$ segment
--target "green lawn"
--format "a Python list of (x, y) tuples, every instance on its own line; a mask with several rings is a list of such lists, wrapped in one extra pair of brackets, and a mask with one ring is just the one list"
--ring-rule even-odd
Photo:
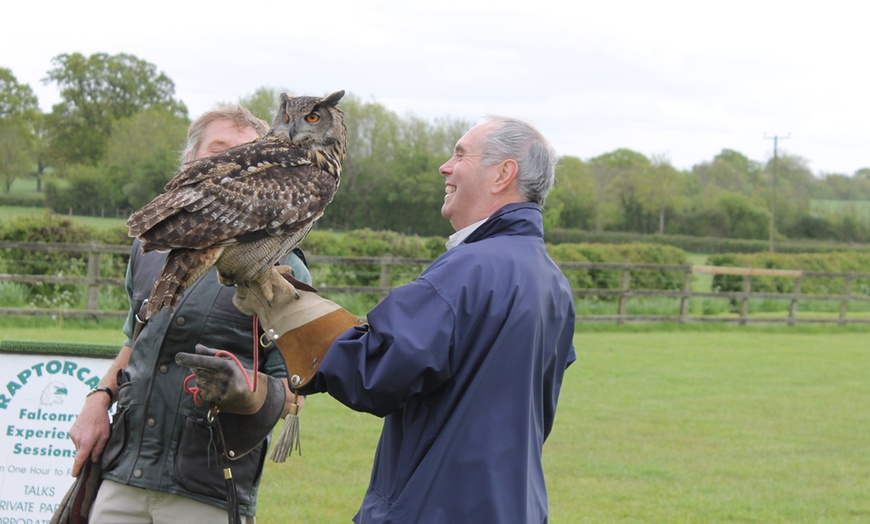
[(10, 194), (23, 196), (41, 200), (44, 200), (44, 191), (42, 192), (37, 191), (37, 182), (36, 178), (30, 177), (18, 177), (13, 180), (10, 190)]
[[(75, 221), (81, 224), (86, 225), (100, 231), (102, 231), (116, 227), (124, 226), (126, 218), (120, 218), (81, 216), (71, 216)], [(23, 216), (30, 216), (43, 214), (49, 212), (46, 208), (34, 207), (6, 206), (0, 206), (0, 222), (5, 222), (12, 219)]]
[[(551, 521), (557, 523), (870, 522), (870, 409), (870, 380), (865, 379), (870, 359), (867, 333), (826, 331), (817, 333), (746, 329), (709, 332), (590, 332), (577, 335), (578, 361), (567, 373), (555, 428), (545, 447), (545, 465), (550, 497)], [(349, 411), (328, 397), (313, 396), (301, 416), (303, 456), (293, 456), (284, 464), (267, 464), (257, 516), (265, 522), (347, 522), (355, 512), (364, 493), (381, 422), (377, 418)]]
[(840, 216), (851, 215), (864, 220), (870, 219), (870, 202), (857, 200), (838, 200), (812, 199), (810, 202), (810, 211), (815, 216)]
[[(625, 326), (580, 326), (575, 341), (579, 359), (567, 372), (554, 431), (544, 448), (545, 466), (550, 497), (551, 523), (870, 523), (870, 393), (870, 346), (866, 327), (724, 327), (694, 326), (663, 328), (653, 325)], [(346, 409), (328, 396), (310, 396), (300, 418), (303, 456), (292, 455), (285, 464), (267, 463), (260, 494), (258, 518), (261, 522), (348, 522), (357, 509), (366, 487), (381, 423), (380, 419)], [(108, 324), (99, 329), (16, 327), (3, 322), (1, 339), (120, 343), (117, 326)]]

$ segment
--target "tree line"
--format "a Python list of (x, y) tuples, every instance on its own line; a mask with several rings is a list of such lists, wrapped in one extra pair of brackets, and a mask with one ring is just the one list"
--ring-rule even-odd
[[(766, 239), (770, 234), (772, 205), (775, 201), (775, 235), (780, 238), (837, 240), (848, 242), (870, 242), (870, 167), (851, 174), (813, 174), (802, 157), (788, 154), (763, 162), (750, 159), (736, 150), (724, 149), (711, 160), (680, 171), (665, 158), (647, 156), (629, 149), (620, 149), (588, 159), (562, 156), (557, 169), (557, 183), (546, 205), (546, 227), (572, 229), (708, 236), (743, 239)], [(0, 67), (0, 174), (6, 194), (17, 177), (35, 177), (49, 207), (59, 212), (116, 209), (133, 211), (157, 195), (176, 169), (190, 117), (184, 102), (176, 97), (174, 83), (154, 65), (129, 54), (56, 55), (44, 81), (58, 87), (61, 101), (43, 114), (31, 87), (17, 81), (11, 70)], [(452, 231), (439, 212), (444, 190), (437, 168), (451, 155), (454, 143), (474, 123), (448, 118), (429, 121), (411, 115), (400, 116), (376, 101), (363, 100), (349, 93), (341, 102), (348, 128), (348, 153), (344, 164), (342, 185), (320, 225), (337, 229), (382, 229), (414, 234), (447, 236)], [(266, 121), (272, 120), (280, 91), (263, 87), (237, 100)]]

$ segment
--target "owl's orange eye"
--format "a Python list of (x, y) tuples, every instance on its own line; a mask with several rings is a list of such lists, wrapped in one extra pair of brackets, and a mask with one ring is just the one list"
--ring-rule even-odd
[(319, 121), (321, 117), (317, 114), (315, 113), (311, 113), (305, 116), (305, 118), (306, 122), (311, 123), (315, 123)]
[(290, 116), (287, 114), (285, 114), (285, 118), (284, 116), (285, 122), (289, 122), (290, 120)]

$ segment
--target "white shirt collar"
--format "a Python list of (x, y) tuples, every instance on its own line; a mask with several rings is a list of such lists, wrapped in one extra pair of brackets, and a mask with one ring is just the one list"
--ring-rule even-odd
[(452, 234), (446, 243), (447, 251), (459, 245), (472, 233), (488, 219), (485, 218), (462, 229)]

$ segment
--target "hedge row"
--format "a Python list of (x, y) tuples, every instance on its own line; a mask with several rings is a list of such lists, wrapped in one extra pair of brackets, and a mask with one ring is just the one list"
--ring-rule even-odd
[[(665, 265), (688, 265), (687, 253), (682, 250), (668, 245), (633, 243), (629, 244), (548, 244), (548, 252), (555, 261), (562, 262), (623, 263)], [(581, 269), (565, 268), (564, 271), (574, 289), (590, 288), (615, 289), (620, 288), (622, 281), (622, 269)], [(630, 285), (632, 289), (681, 289), (684, 273), (680, 271), (647, 270), (636, 270), (632, 272)]]
[(7, 193), (0, 193), (0, 205), (5, 206), (28, 207), (32, 207), (36, 208), (45, 207), (45, 200), (40, 196), (36, 196)]
[[(770, 245), (768, 240), (738, 239), (711, 237), (700, 237), (684, 235), (665, 235), (616, 232), (604, 232), (598, 233), (579, 230), (554, 229), (547, 232), (546, 240), (552, 244), (569, 243), (654, 243), (674, 246), (690, 253), (748, 253), (769, 252)], [(820, 253), (854, 251), (870, 253), (870, 244), (853, 244), (806, 240), (790, 240), (776, 239), (775, 250), (782, 253)]]
[[(46, 214), (18, 217), (0, 225), (0, 240), (21, 242), (82, 243), (94, 242), (108, 244), (119, 244), (119, 231), (99, 232), (93, 228), (79, 224), (67, 216), (45, 213)], [(88, 255), (82, 253), (41, 251), (21, 249), (0, 249), (0, 272), (13, 274), (83, 276), (87, 275)], [(85, 288), (81, 286), (46, 283), (20, 283), (9, 287), (18, 287), (26, 296), (25, 303), (5, 304), (17, 307), (28, 305), (39, 307), (73, 307), (84, 302)], [(101, 276), (122, 278), (125, 274), (128, 256), (104, 253), (100, 255)], [(126, 302), (124, 289), (106, 289), (113, 302), (122, 304)], [(130, 239), (125, 237), (125, 242), (129, 244)]]
[[(385, 231), (374, 231), (366, 229), (350, 232), (322, 231), (312, 231), (301, 244), (307, 255), (354, 257), (380, 257), (386, 254), (406, 258), (434, 259), (444, 251), (445, 238), (439, 237), (424, 238)], [(547, 244), (551, 258), (560, 262), (590, 262), (652, 264), (663, 265), (688, 265), (687, 253), (675, 247), (658, 244)], [(354, 285), (377, 286), (382, 275), (380, 264), (331, 264), (322, 267), (312, 266), (312, 272), (315, 277), (315, 285), (348, 286)], [(572, 286), (576, 288), (618, 288), (621, 284), (621, 269), (564, 269)], [(633, 271), (631, 287), (646, 289), (679, 289), (682, 284), (683, 273), (679, 271)], [(399, 285), (415, 278), (426, 267), (422, 264), (391, 267), (390, 285)]]
[[(342, 232), (328, 230), (314, 230), (301, 242), (301, 247), (307, 256), (364, 257), (383, 257), (387, 255), (402, 258), (434, 259), (443, 252), (446, 239), (439, 237), (425, 237), (403, 235), (392, 231), (375, 231), (368, 229)], [(343, 264), (310, 264), (315, 286), (379, 286), (382, 275), (381, 264), (341, 263)], [(413, 265), (391, 266), (389, 274), (389, 286), (397, 286), (411, 281), (425, 268), (426, 263)]]
[[(393, 232), (363, 229), (349, 232), (313, 230), (303, 242), (302, 247), (308, 256), (379, 257), (387, 255), (403, 258), (434, 259), (443, 252), (446, 238), (409, 236)], [(668, 237), (655, 237), (656, 242), (618, 243), (549, 243), (548, 249), (553, 259), (562, 262), (596, 262), (671, 265), (688, 265), (686, 250), (659, 241)], [(804, 253), (800, 254), (732, 253), (711, 255), (708, 262), (713, 265), (768, 268), (798, 269), (817, 271), (870, 273), (870, 250), (855, 250), (851, 252)], [(98, 242), (110, 244), (126, 244), (130, 242), (123, 227), (101, 232), (79, 224), (65, 215), (45, 214), (16, 218), (0, 226), (0, 239), (27, 242)], [(11, 273), (83, 275), (87, 269), (85, 255), (69, 253), (27, 252), (22, 250), (3, 250), (0, 254), (0, 270)], [(335, 286), (378, 286), (383, 275), (380, 264), (347, 264), (312, 265), (315, 284)], [(575, 288), (618, 288), (621, 283), (621, 269), (600, 270), (566, 269), (565, 273)], [(633, 271), (631, 287), (635, 289), (680, 289), (683, 278), (682, 271)], [(842, 292), (845, 279), (804, 278), (802, 292), (825, 294)], [(395, 286), (412, 280), (426, 267), (425, 263), (390, 268), (390, 285)], [(792, 290), (793, 280), (756, 277), (753, 282), (753, 290), (787, 292)], [(103, 255), (106, 259), (102, 276), (123, 276), (127, 257), (123, 255)], [(723, 290), (740, 290), (743, 277), (718, 276), (713, 284)], [(860, 281), (855, 283), (860, 290), (868, 286), (868, 282)]]
[[(790, 254), (786, 253), (726, 254), (711, 255), (708, 259), (708, 264), (719, 266), (764, 268), (771, 269), (796, 269), (811, 272), (844, 273), (853, 272), (860, 274), (870, 274), (870, 252), (838, 252), (836, 253), (812, 253)], [(844, 293), (847, 279), (843, 277), (816, 277), (804, 276), (801, 281), (801, 294), (827, 295)], [(765, 292), (792, 293), (795, 289), (795, 279), (783, 277), (752, 277), (752, 291)], [(723, 291), (741, 291), (743, 276), (716, 275), (713, 280), (713, 285)], [(863, 279), (855, 279), (851, 292), (867, 294), (870, 290), (870, 281)]]

